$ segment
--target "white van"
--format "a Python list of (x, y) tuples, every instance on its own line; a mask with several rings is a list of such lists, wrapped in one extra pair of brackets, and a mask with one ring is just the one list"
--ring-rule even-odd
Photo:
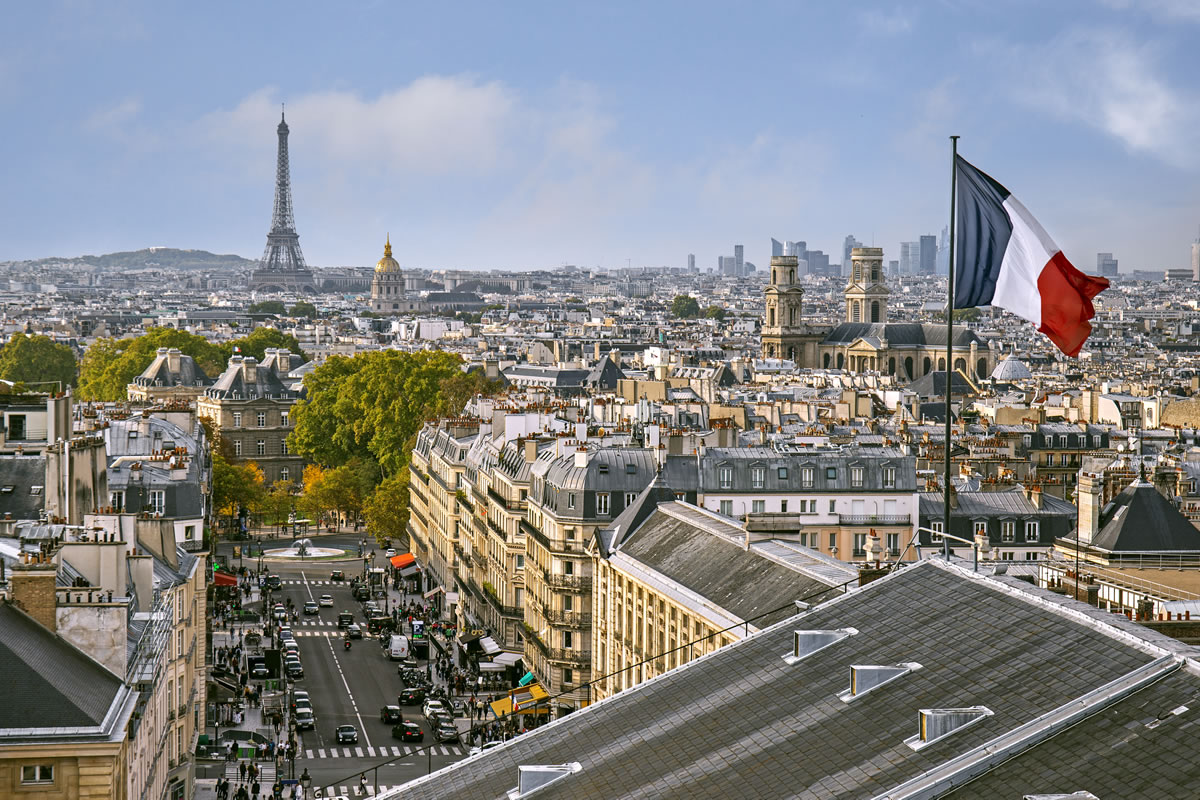
[(400, 634), (393, 634), (390, 638), (388, 649), (389, 658), (394, 661), (401, 660), (409, 656), (410, 648), (408, 637)]

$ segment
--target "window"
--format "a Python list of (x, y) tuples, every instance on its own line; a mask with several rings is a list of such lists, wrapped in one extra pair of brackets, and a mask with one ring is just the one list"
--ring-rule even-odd
[(1000, 555), (1002, 561), (1010, 561), (1014, 560), (1014, 553), (1011, 551), (1002, 551)]
[(39, 496), (42, 494), (44, 486), (40, 485), (32, 485), (30, 488), (30, 496)]
[(602, 516), (610, 514), (610, 497), (609, 493), (597, 493), (596, 497), (597, 501), (597, 514)]
[(279, 480), (285, 482), (289, 480), (290, 473), (289, 468), (285, 467), (280, 469)]
[(287, 438), (281, 440), (280, 445), (280, 450), (282, 455), (287, 455), (289, 452)]
[(732, 504), (732, 500), (720, 500), (720, 513), (725, 516), (731, 517), (733, 515)]
[[(128, 439), (134, 440), (138, 438), (138, 431), (132, 430), (128, 432)], [(12, 438), (17, 438), (15, 437), (9, 437)]]
[(1068, 466), (1068, 460), (1069, 462), (1068, 454), (1062, 453), (1060, 456), (1060, 464), (1063, 466)]
[(575, 493), (568, 493), (567, 499), (568, 503), (567, 505), (568, 509), (574, 509), (576, 502), (576, 497)]
[(975, 536), (988, 536), (988, 524), (986, 520), (978, 520), (973, 522), (973, 531)]
[(836, 481), (837, 477), (837, 468), (833, 467), (826, 467), (826, 479), (830, 481)]
[(185, 528), (185, 540), (193, 540), (195, 537), (195, 525), (186, 525)]
[[(676, 492), (674, 495), (676, 501), (684, 502), (686, 498), (686, 494), (682, 492)], [(1194, 489), (1193, 492), (1194, 494)]]
[(570, 684), (574, 683), (573, 670), (571, 669), (564, 668), (562, 672), (562, 680), (563, 684)]
[(161, 514), (165, 512), (165, 490), (150, 490), (148, 494), (148, 503), (152, 513)]
[(1015, 530), (1016, 528), (1015, 521), (1009, 520), (1001, 521), (1001, 541), (1007, 543), (1011, 543), (1015, 542)]
[(637, 474), (637, 468), (635, 464), (631, 463), (626, 463), (626, 474)]
[(1038, 521), (1027, 521), (1025, 525), (1025, 534), (1026, 542), (1038, 542), (1040, 538), (1040, 526)]
[(573, 527), (567, 527), (563, 529), (566, 540), (574, 540), (576, 537), (576, 529)]
[(233, 427), (238, 428), (242, 426), (242, 412), (233, 412), (232, 416), (233, 420)]
[[(518, 554), (515, 557), (515, 569), (523, 569), (525, 559), (524, 555)], [(521, 589), (516, 589), (518, 593), (522, 591)], [(518, 604), (519, 606), (519, 599)]]
[(888, 489), (894, 489), (896, 485), (896, 469), (893, 467), (885, 467), (883, 470), (883, 488)]
[(257, 427), (261, 428), (266, 427), (266, 413), (261, 411), (256, 413), (256, 423)]
[(788, 513), (788, 500), (784, 499), (785, 500), (781, 500), (780, 507), (780, 513)]
[(944, 540), (942, 534), (944, 531), (944, 521), (932, 521), (929, 526), (932, 532), (930, 538), (931, 544), (941, 544)]
[(235, 457), (240, 457), (242, 454), (242, 442), (235, 440), (233, 443)]
[(1026, 447), (1030, 447), (1032, 443), (1032, 435), (1028, 434), (1024, 434), (1022, 438), (1023, 445)]
[(1100, 448), (1102, 445), (1102, 439), (1100, 435), (1093, 435), (1092, 440), (1092, 446), (1095, 448)]
[(752, 513), (765, 513), (765, 500), (752, 500)]
[(562, 634), (563, 649), (573, 649), (573, 631), (564, 631)]
[(719, 486), (723, 489), (731, 489), (733, 484), (732, 477), (733, 472), (731, 467), (724, 466), (719, 469)]
[(828, 548), (832, 551), (837, 545), (837, 536), (836, 532), (830, 532), (828, 535)]
[(1066, 448), (1068, 445), (1068, 437), (1065, 435), (1058, 435), (1058, 446), (1061, 448)]
[(801, 471), (801, 483), (803, 488), (812, 488), (814, 484), (814, 469), (811, 467), (804, 467)]
[(1038, 560), (1039, 556), (1038, 552), (1027, 552), (1025, 555), (1025, 560), (1030, 561), (1034, 561)]
[(851, 473), (851, 486), (854, 488), (861, 488), (863, 485), (863, 467), (852, 467), (850, 471)]
[(110, 505), (114, 511), (119, 513), (123, 511), (125, 506), (125, 491), (115, 491), (110, 493)]
[(280, 425), (286, 428), (289, 424), (289, 411), (280, 411)]
[(894, 556), (899, 555), (900, 548), (899, 545), (899, 533), (887, 533), (887, 548), (890, 554)]
[(784, 481), (788, 479), (788, 467), (779, 467), (777, 470), (777, 476), (779, 480)]
[(836, 502), (833, 498), (828, 501), (828, 513), (832, 514), (836, 512)]
[(608, 474), (609, 469), (608, 464), (602, 463), (598, 465), (598, 474)]
[(568, 594), (563, 596), (563, 610), (569, 612), (574, 611), (574, 597)]
[(260, 439), (256, 441), (256, 451), (257, 455), (262, 456), (266, 455), (266, 444), (265, 440)]
[(755, 467), (751, 469), (752, 484), (752, 488), (757, 489), (761, 489), (764, 487), (765, 475), (765, 468), (761, 467)]
[(625, 506), (627, 507), (633, 504), (637, 497), (637, 492), (625, 492)]
[(23, 765), (21, 768), (21, 784), (49, 784), (54, 782), (54, 769), (52, 765)]

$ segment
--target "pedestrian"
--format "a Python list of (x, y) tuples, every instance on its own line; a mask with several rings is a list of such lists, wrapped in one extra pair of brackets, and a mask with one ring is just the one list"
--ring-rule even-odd
[(244, 783), (246, 778), (247, 766), (245, 762), (239, 762), (239, 783)]

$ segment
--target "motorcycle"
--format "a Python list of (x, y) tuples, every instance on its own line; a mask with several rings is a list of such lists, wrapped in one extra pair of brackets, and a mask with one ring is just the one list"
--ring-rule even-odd
[(352, 645), (351, 639), (347, 638), (345, 639), (344, 640), (344, 649), (346, 650), (350, 650)]

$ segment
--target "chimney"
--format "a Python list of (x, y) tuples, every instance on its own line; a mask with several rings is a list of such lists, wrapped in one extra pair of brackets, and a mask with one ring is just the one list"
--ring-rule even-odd
[(274, 363), (274, 371), (277, 376), (286, 376), (291, 370), (291, 354), (289, 349), (282, 348), (276, 350), (276, 357)]
[(526, 463), (532, 463), (537, 460), (538, 448), (538, 443), (536, 439), (532, 438), (529, 438), (523, 441), (524, 455)]
[(1079, 541), (1083, 544), (1090, 544), (1099, 532), (1102, 507), (1102, 499), (1104, 480), (1102, 475), (1094, 473), (1081, 472), (1077, 488), (1078, 522), (1077, 534)]
[(584, 447), (580, 447), (575, 451), (574, 458), (574, 464), (575, 468), (580, 469), (586, 468), (588, 459), (588, 450)]
[(581, 443), (586, 442), (588, 437), (587, 430), (588, 427), (586, 422), (577, 422), (575, 425), (575, 438)]
[(177, 375), (180, 371), (181, 359), (181, 351), (177, 348), (169, 348), (166, 352), (168, 368), (170, 372)]
[(57, 568), (54, 563), (40, 554), (28, 554), (28, 558), (22, 563), (16, 565), (12, 568), (11, 581), (12, 600), (15, 605), (50, 631), (56, 633), (56, 580)]
[(257, 360), (251, 356), (247, 356), (242, 359), (241, 365), (243, 382), (248, 385), (253, 385), (257, 383)]

